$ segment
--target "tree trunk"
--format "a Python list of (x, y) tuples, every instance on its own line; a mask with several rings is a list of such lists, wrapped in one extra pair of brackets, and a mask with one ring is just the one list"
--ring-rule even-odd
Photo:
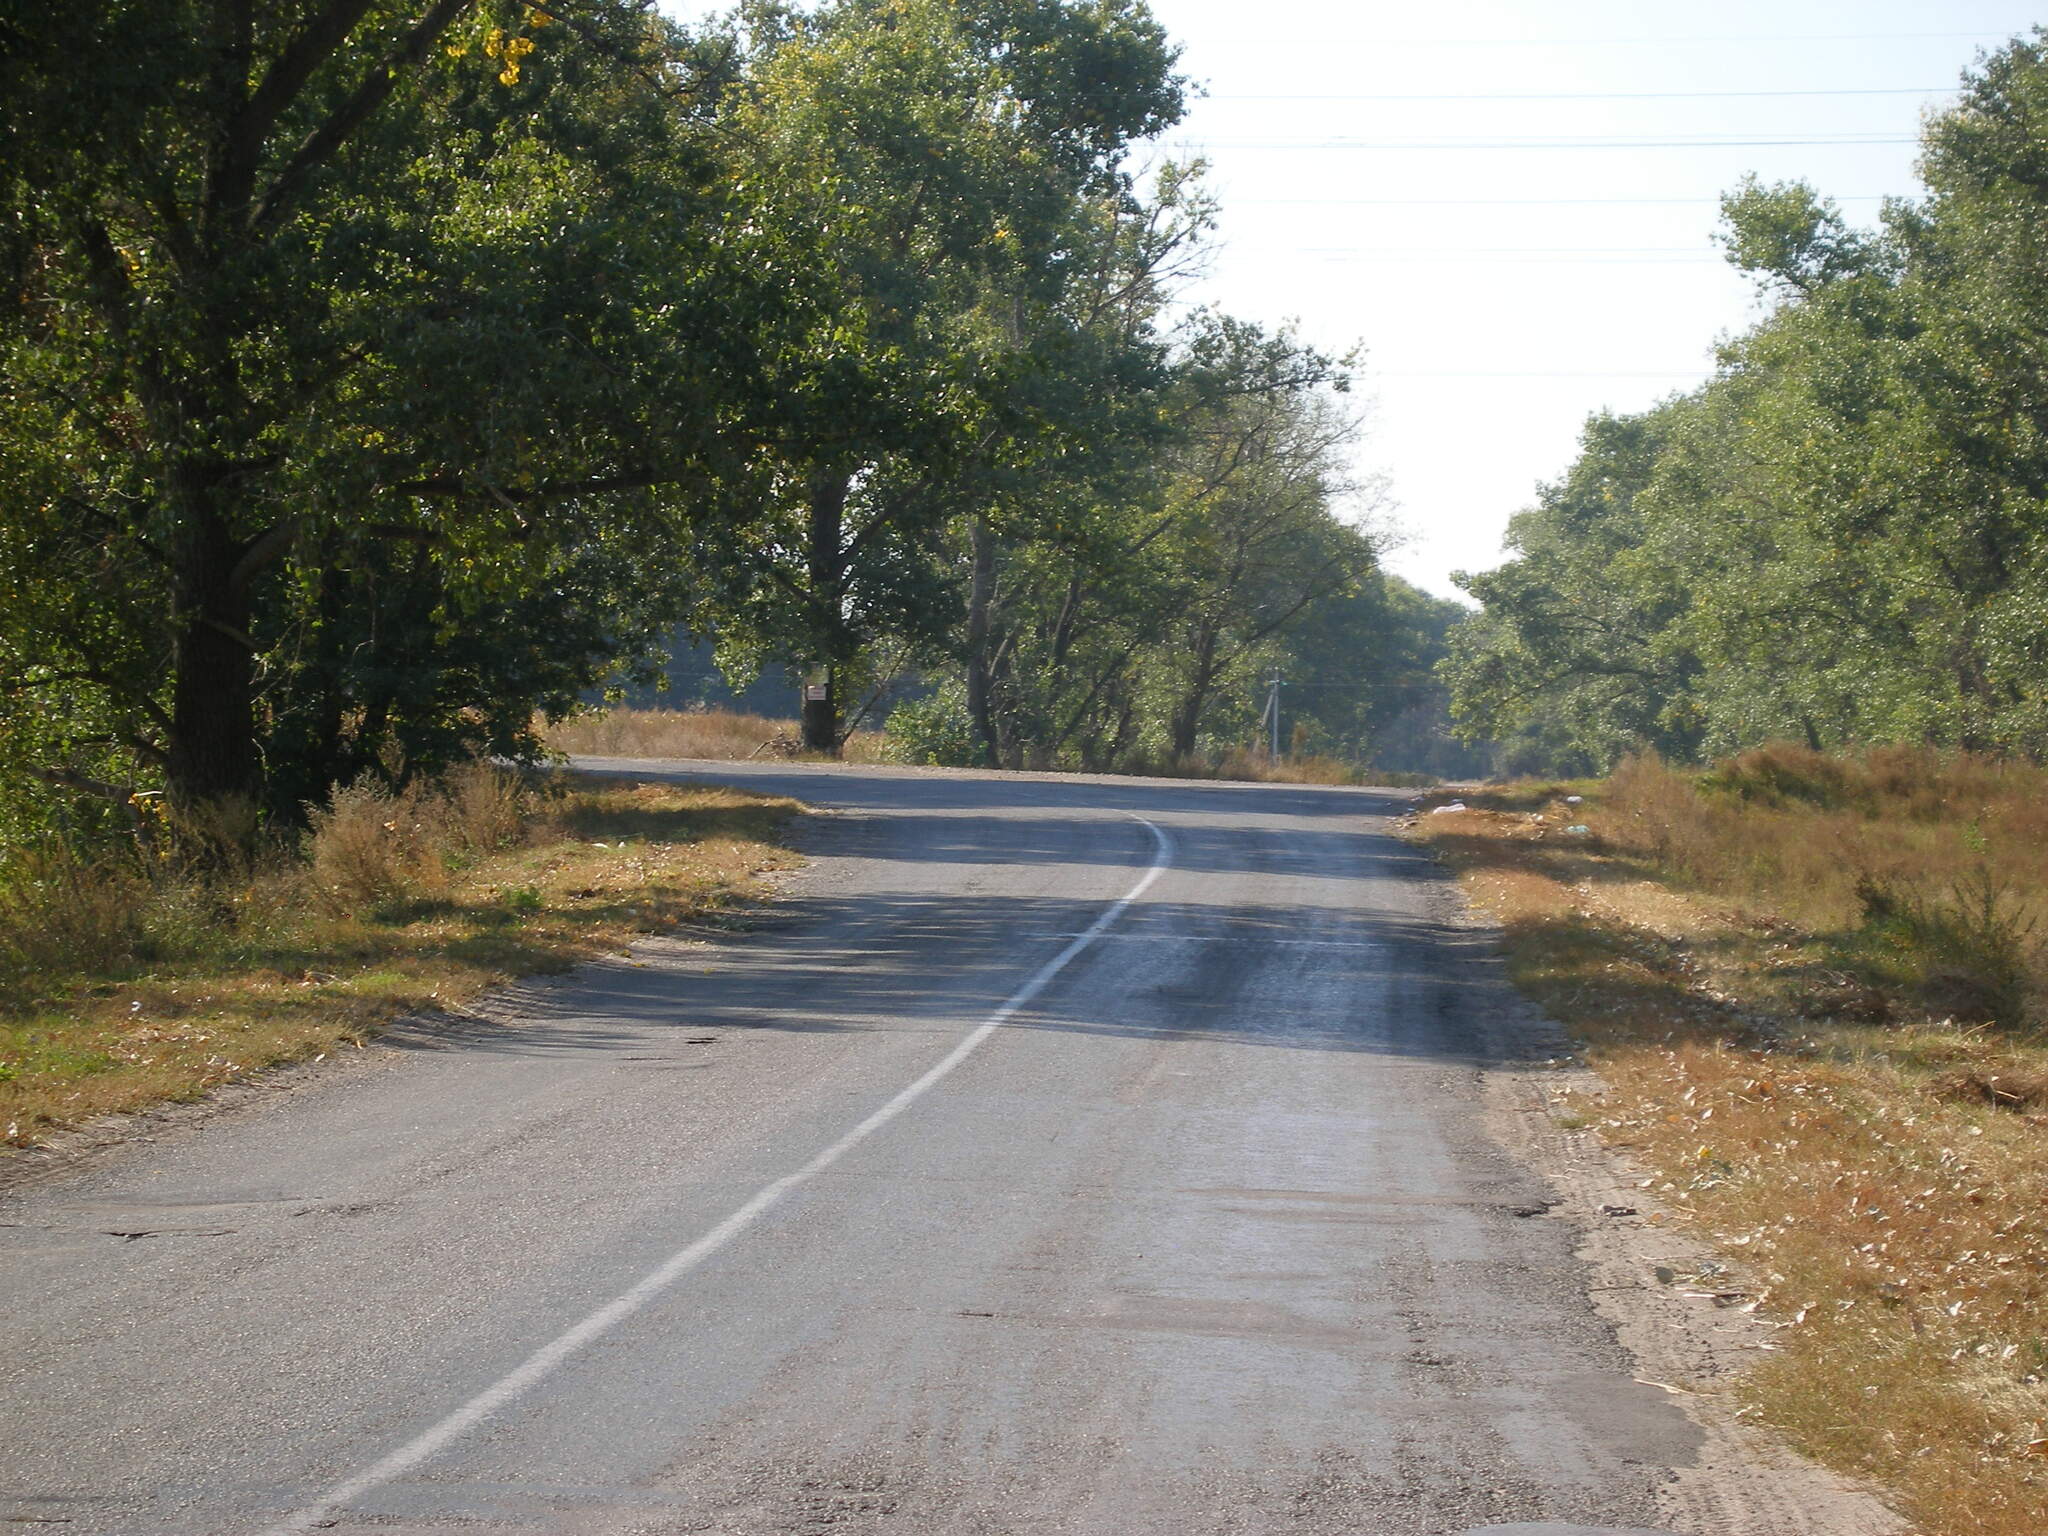
[(349, 661), (347, 623), (351, 609), (362, 598), (349, 567), (324, 548), (316, 553), (317, 620), (304, 644), (305, 656), (290, 676), (283, 723), (273, 714), (266, 746), (265, 792), (267, 812), (279, 823), (303, 826), (307, 808), (322, 801), (331, 785), (352, 780), (357, 772), (347, 735), (347, 708), (358, 703), (345, 684)]
[(1175, 710), (1171, 722), (1171, 749), (1177, 758), (1191, 758), (1195, 751), (1201, 714), (1213, 682), (1217, 637), (1213, 631), (1204, 631), (1196, 645), (1192, 679)]
[(979, 741), (980, 766), (993, 767), (999, 763), (1001, 748), (993, 716), (990, 641), (991, 616), (996, 574), (996, 543), (985, 519), (977, 516), (971, 524), (971, 575), (966, 637), (966, 687), (968, 712)]
[(809, 488), (808, 564), (813, 610), (812, 630), (813, 660), (823, 675), (823, 698), (813, 699), (807, 683), (801, 717), (803, 746), (807, 750), (837, 756), (841, 747), (837, 664), (846, 658), (844, 519), (851, 474), (830, 469), (813, 474)]
[(836, 756), (839, 748), (837, 702), (830, 682), (823, 685), (824, 697), (816, 700), (808, 696), (802, 702), (801, 719), (802, 746), (807, 750)]
[(171, 730), (166, 762), (166, 796), (171, 811), (203, 844), (231, 833), (231, 825), (247, 818), (261, 796), (262, 770), (256, 736), (255, 659), (249, 634), (252, 615), (247, 589), (236, 580), (243, 552), (217, 502), (219, 491), (202, 469), (189, 465), (174, 472), (173, 494), (180, 504), (179, 532), (173, 547)]

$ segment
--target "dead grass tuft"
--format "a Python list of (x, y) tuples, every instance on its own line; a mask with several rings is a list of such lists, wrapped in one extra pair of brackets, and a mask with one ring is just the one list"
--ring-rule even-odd
[(52, 841), (0, 854), (0, 982), (49, 971), (62, 972), (133, 954), (146, 936), (150, 889), (138, 870), (117, 859), (89, 860), (62, 843)]
[(336, 790), (327, 806), (311, 811), (306, 849), (311, 895), (331, 912), (340, 913), (401, 898), (421, 898), (441, 894), (461, 868), (557, 829), (543, 794), (523, 777), (482, 762), (460, 766), (438, 781), (412, 784), (393, 792), (371, 778)]
[(1725, 1251), (1747, 1304), (1775, 1323), (1775, 1346), (1735, 1390), (1818, 1460), (1889, 1486), (1904, 1508), (1935, 1536), (2028, 1536), (2048, 1526), (2048, 1043), (2030, 1027), (2043, 989), (2033, 925), (2048, 887), (2042, 842), (2026, 840), (2048, 783), (2041, 769), (1899, 750), (1831, 762), (1797, 748), (1772, 748), (1695, 777), (1648, 759), (1628, 764), (1603, 786), (1520, 785), (1467, 799), (1469, 811), (1418, 818), (1417, 831), (1459, 868), (1474, 897), (1502, 919), (1514, 979), (1584, 1040), (1604, 1089), (1569, 1111), (1639, 1160), (1664, 1207)]
[(1132, 775), (1183, 779), (1326, 785), (1399, 785), (1419, 787), (1439, 782), (1430, 775), (1371, 771), (1341, 759), (1301, 751), (1276, 759), (1261, 749), (1234, 746), (1218, 754), (1136, 756), (1124, 761), (1116, 771)]
[(1275, 759), (1265, 752), (1235, 747), (1226, 751), (1215, 767), (1213, 776), (1225, 780), (1322, 785), (1351, 785), (1369, 782), (1356, 765), (1324, 755), (1301, 752)]

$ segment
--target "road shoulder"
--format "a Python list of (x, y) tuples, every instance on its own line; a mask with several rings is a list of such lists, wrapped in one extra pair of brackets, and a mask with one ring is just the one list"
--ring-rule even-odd
[[(1638, 1379), (1664, 1388), (1702, 1434), (1696, 1463), (1677, 1469), (1660, 1498), (1660, 1524), (1701, 1536), (1909, 1536), (1913, 1528), (1870, 1491), (1797, 1455), (1766, 1429), (1746, 1421), (1730, 1390), (1747, 1368), (1771, 1347), (1772, 1326), (1749, 1308), (1739, 1281), (1709, 1247), (1686, 1234), (1648, 1188), (1649, 1173), (1600, 1143), (1589, 1129), (1573, 1128), (1562, 1106), (1600, 1087), (1557, 1025), (1524, 999), (1509, 993), (1501, 1035), (1555, 1042), (1553, 1056), (1528, 1062), (1526, 1047), (1484, 1074), (1487, 1131), (1520, 1163), (1549, 1183), (1556, 1203), (1541, 1219), (1566, 1221), (1576, 1229), (1576, 1254), (1585, 1267), (1589, 1302), (1635, 1359)], [(1442, 921), (1500, 939), (1499, 927), (1448, 879), (1438, 890)]]

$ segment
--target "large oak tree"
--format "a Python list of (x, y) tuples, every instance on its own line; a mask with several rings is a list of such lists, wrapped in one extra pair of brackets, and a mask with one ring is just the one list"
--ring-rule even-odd
[[(76, 780), (94, 752), (130, 752), (155, 765), (182, 815), (317, 793), (409, 719), (419, 742), (468, 719), (470, 747), (508, 744), (534, 702), (565, 701), (652, 619), (660, 595), (610, 550), (681, 543), (680, 497), (705, 507), (724, 466), (743, 475), (746, 440), (728, 430), (752, 376), (751, 322), (778, 285), (752, 261), (704, 125), (720, 70), (636, 0), (296, 0), (112, 0), (112, 4), (9, 7), (0, 44), (0, 264), (10, 300), (0, 318), (0, 737), (20, 768)], [(381, 711), (364, 682), (382, 667), (396, 685)], [(469, 629), (489, 642), (447, 666)]]

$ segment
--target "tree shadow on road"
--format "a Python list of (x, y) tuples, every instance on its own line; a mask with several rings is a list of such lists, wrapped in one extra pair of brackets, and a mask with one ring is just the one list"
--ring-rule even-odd
[[(631, 960), (614, 960), (516, 989), (484, 1020), (433, 1028), (416, 1042), (523, 1053), (643, 1048), (650, 1039), (755, 1031), (842, 1033), (873, 1031), (957, 1034), (988, 1017), (1100, 916), (1103, 902), (1039, 897), (866, 895), (802, 899), (753, 935), (656, 940)], [(1175, 901), (1134, 905), (1006, 1022), (1011, 1029), (1142, 1039), (1207, 1040), (1277, 1049), (1429, 1058), (1476, 1067), (1556, 1054), (1557, 1039), (1524, 1026), (1484, 933), (1435, 919), (1320, 906), (1239, 909)]]

